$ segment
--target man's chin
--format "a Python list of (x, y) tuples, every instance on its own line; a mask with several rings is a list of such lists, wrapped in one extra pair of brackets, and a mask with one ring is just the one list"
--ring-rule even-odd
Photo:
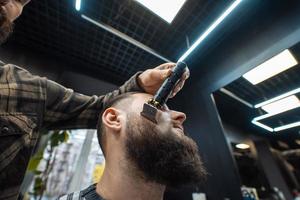
[[(195, 149), (187, 149), (186, 151), (182, 151), (178, 150), (177, 155), (172, 156), (170, 157), (166, 156), (164, 162), (164, 166), (167, 170), (157, 168), (157, 177), (160, 182), (168, 186), (175, 187), (180, 187), (182, 186), (196, 184), (206, 179), (206, 171), (204, 167), (201, 159), (198, 153), (196, 153)], [(180, 138), (189, 138), (186, 136), (181, 134)], [(177, 152), (174, 149), (173, 152)]]

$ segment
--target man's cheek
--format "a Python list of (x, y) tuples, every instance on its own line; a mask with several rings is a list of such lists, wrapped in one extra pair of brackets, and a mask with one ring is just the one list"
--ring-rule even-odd
[(170, 131), (172, 127), (171, 119), (169, 114), (165, 112), (159, 111), (156, 116), (156, 119), (157, 123), (155, 127), (158, 132), (161, 133), (166, 133)]

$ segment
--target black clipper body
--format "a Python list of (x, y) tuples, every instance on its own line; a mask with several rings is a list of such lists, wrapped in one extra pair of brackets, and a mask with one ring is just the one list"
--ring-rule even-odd
[(156, 121), (156, 117), (157, 109), (159, 109), (166, 103), (169, 98), (171, 93), (178, 82), (181, 78), (184, 72), (185, 72), (186, 64), (183, 62), (178, 62), (172, 71), (172, 74), (167, 78), (159, 89), (154, 96), (152, 100), (151, 98), (147, 103), (144, 104), (143, 110), (141, 113), (141, 115), (155, 123), (157, 123)]

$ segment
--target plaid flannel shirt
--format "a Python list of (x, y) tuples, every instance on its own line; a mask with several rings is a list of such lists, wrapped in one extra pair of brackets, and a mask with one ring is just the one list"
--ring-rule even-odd
[(17, 199), (20, 187), (24, 177), (26, 169), (34, 147), (39, 137), (39, 132), (42, 128), (53, 129), (92, 128), (96, 128), (97, 119), (100, 112), (107, 100), (117, 95), (131, 91), (143, 91), (138, 85), (136, 78), (138, 74), (135, 75), (117, 90), (102, 96), (87, 96), (79, 94), (54, 82), (38, 76), (34, 76), (24, 69), (10, 64), (6, 65), (1, 62), (0, 65), (0, 199), (11, 200)]

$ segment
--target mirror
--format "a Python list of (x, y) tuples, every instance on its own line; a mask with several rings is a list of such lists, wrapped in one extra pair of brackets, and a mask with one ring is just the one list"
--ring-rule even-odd
[[(300, 85), (300, 42), (293, 46), (282, 50), (272, 57), (263, 61), (258, 65), (238, 79), (220, 89), (213, 94), (219, 114), (221, 118), (226, 136), (239, 172), (241, 182), (241, 186), (255, 189), (259, 198), (272, 198), (272, 195), (279, 195), (292, 196), (299, 191), (300, 175)], [(238, 144), (243, 147), (244, 143), (244, 148), (237, 148)]]

